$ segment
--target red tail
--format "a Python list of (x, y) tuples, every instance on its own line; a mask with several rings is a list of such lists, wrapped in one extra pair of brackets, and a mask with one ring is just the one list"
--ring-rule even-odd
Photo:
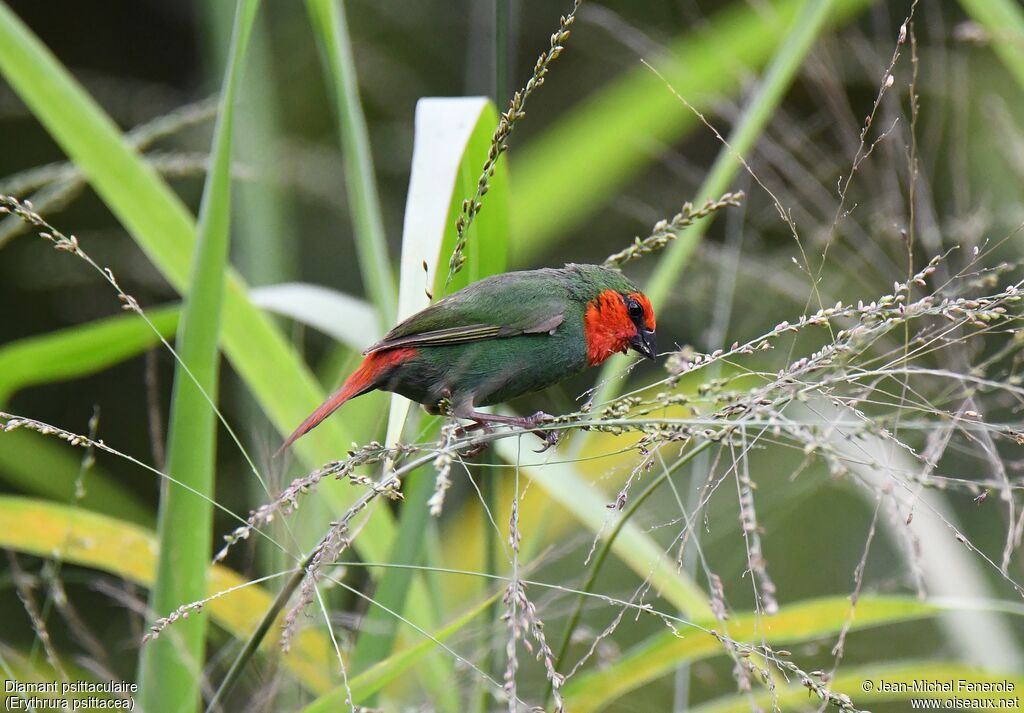
[(314, 428), (347, 401), (375, 388), (378, 380), (395, 365), (415, 355), (417, 351), (413, 348), (401, 348), (371, 353), (367, 356), (357, 370), (350, 375), (343, 385), (302, 422), (286, 440), (274, 455), (275, 458), (302, 436)]

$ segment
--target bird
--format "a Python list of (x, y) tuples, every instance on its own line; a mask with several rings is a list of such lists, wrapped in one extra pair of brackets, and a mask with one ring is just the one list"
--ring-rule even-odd
[(587, 264), (568, 264), (561, 268), (546, 268), (497, 274), (470, 284), (404, 320), (364, 352), (364, 360), (345, 382), (289, 435), (277, 453), (282, 453), (346, 402), (375, 389), (397, 393), (424, 406), (429, 413), (443, 413), (471, 422), (465, 430), (503, 424), (532, 430), (552, 444), (551, 435), (535, 427), (550, 416), (540, 411), (528, 417), (493, 414), (476, 410), (546, 388), (602, 363), (614, 354), (632, 349), (652, 361), (656, 356), (656, 319), (649, 299), (617, 269)]

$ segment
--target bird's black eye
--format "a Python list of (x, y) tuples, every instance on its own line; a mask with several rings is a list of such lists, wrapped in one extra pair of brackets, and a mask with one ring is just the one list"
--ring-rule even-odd
[(627, 298), (626, 302), (628, 313), (631, 319), (635, 321), (642, 319), (644, 316), (644, 312), (643, 308), (635, 299)]

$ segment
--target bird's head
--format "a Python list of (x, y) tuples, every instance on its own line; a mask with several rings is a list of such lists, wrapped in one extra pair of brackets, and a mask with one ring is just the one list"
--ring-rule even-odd
[(631, 286), (623, 289), (607, 288), (587, 303), (584, 318), (588, 362), (592, 366), (600, 364), (616, 352), (626, 353), (630, 348), (652, 360), (656, 357), (655, 316), (650, 300), (642, 293)]

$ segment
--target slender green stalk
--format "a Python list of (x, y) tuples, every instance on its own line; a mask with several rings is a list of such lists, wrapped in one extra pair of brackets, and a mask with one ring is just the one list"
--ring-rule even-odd
[(299, 587), (320, 545), (318, 543), (310, 552), (300, 565), (295, 569), (270, 606), (266, 609), (262, 618), (232, 663), (206, 708), (206, 713), (213, 713), (236, 685), (245, 667), (259, 649), (277, 618), (283, 610), (291, 596)]
[[(709, 604), (708, 594), (684, 573), (679, 572), (675, 560), (666, 554), (663, 547), (647, 532), (634, 522), (623, 520), (621, 530), (611, 544), (613, 550), (623, 563), (659, 591), (662, 599), (669, 602), (692, 620), (713, 619), (713, 612)], [(541, 467), (520, 465), (520, 472), (545, 491), (552, 503), (561, 506), (584, 526), (597, 535), (607, 523), (607, 495), (587, 479), (582, 476), (568, 457), (559, 451)], [(508, 463), (518, 463), (515, 443), (503, 439), (494, 445), (498, 455)], [(600, 421), (608, 426), (615, 419)], [(585, 422), (579, 422), (570, 428), (582, 426)]]
[[(373, 601), (360, 626), (360, 633), (350, 661), (350, 670), (353, 675), (361, 674), (380, 662), (387, 659), (393, 650), (398, 630), (399, 621), (391, 612), (403, 610), (416, 570), (405, 567), (388, 568), (379, 580)], [(403, 489), (403, 501), (395, 544), (387, 562), (414, 565), (421, 561), (424, 553), (425, 531), (429, 524), (429, 509), (427, 504), (434, 490), (433, 470), (428, 467), (422, 467), (405, 478)], [(434, 688), (433, 695), (443, 695), (446, 700), (432, 700), (436, 709), (458, 710), (458, 698), (452, 686)], [(363, 704), (369, 707), (376, 706), (375, 696), (371, 696)]]
[[(389, 655), (393, 647), (398, 629), (398, 620), (386, 612), (385, 608), (401, 612), (415, 570), (407, 568), (394, 568), (385, 571), (377, 584), (373, 602), (361, 622), (357, 641), (351, 657), (350, 669), (353, 674), (361, 673)], [(406, 477), (403, 484), (403, 499), (395, 545), (389, 554), (388, 562), (415, 565), (419, 563), (429, 517), (428, 501), (433, 491), (433, 471), (425, 466)], [(374, 705), (371, 700), (367, 705)]]
[[(183, 604), (201, 599), (206, 595), (208, 566), (211, 556), (216, 430), (216, 416), (207, 398), (216, 401), (218, 388), (218, 340), (229, 240), (231, 201), (230, 167), (235, 94), (258, 0), (239, 0), (216, 128), (214, 134), (211, 167), (204, 190), (198, 225), (198, 240), (192, 268), (191, 289), (185, 301), (177, 335), (177, 348), (181, 361), (175, 374), (168, 443), (168, 474), (195, 492), (163, 482), (158, 524), (159, 552), (157, 578), (150, 594), (150, 617), (162, 616)], [(142, 649), (139, 677), (141, 707), (149, 713), (195, 711), (202, 681), (207, 616), (199, 612), (171, 628)]]
[[(235, 120), (235, 163), (252, 166), (255, 171), (254, 180), (238, 182), (234, 189), (234, 204), (232, 254), (239, 271), (251, 285), (275, 285), (296, 279), (298, 254), (291, 241), (294, 222), (292, 198), (275, 176), (281, 156), (280, 139), (285, 133), (282, 122), (286, 109), (278, 91), (277, 63), (271, 45), (272, 12), (261, 12), (255, 18), (246, 62), (247, 68), (238, 91), (240, 105), (245, 108)], [(208, 20), (205, 44), (210, 76), (217, 76), (227, 59), (233, 11), (231, 3), (209, 2), (200, 5)], [(247, 435), (246, 446), (256, 453), (265, 445), (265, 417), (259, 405), (246, 392), (238, 408), (239, 432)], [(317, 536), (308, 532), (321, 530), (331, 517), (321, 512), (328, 506), (320, 500), (305, 515), (290, 525), (298, 542), (314, 542)], [(288, 554), (274, 548), (259, 548), (256, 553), (260, 572), (277, 572), (288, 568)], [(249, 502), (265, 502), (268, 496), (262, 483), (253, 477), (244, 483)], [(296, 700), (289, 700), (283, 688), (281, 705), (294, 706)]]
[[(279, 78), (275, 74), (277, 63), (271, 45), (271, 28), (274, 21), (273, 13), (261, 13), (255, 19), (247, 61), (248, 67), (239, 90), (239, 99), (245, 110), (237, 117), (234, 142), (236, 162), (253, 167), (255, 174), (253, 180), (240, 182), (235, 188), (235, 205), (233, 253), (240, 272), (252, 286), (273, 285), (294, 279), (297, 274), (298, 252), (293, 248), (292, 235), (294, 217), (291, 213), (292, 199), (274, 175), (281, 157), (277, 149), (279, 138), (285, 134), (282, 119), (286, 109), (278, 93)], [(203, 9), (208, 19), (207, 53), (211, 58), (210, 65), (218, 70), (225, 62), (233, 10), (227, 2), (204, 3)]]
[(335, 101), (348, 190), (351, 201), (354, 234), (361, 272), (372, 301), (377, 307), (382, 328), (390, 328), (396, 313), (396, 287), (389, 260), (367, 126), (359, 97), (357, 76), (343, 0), (306, 0), (307, 9), (322, 43), (326, 68), (331, 79), (331, 89)]
[[(728, 145), (722, 147), (697, 196), (696, 204), (715, 198), (726, 191), (742, 166), (741, 160), (755, 145), (796, 76), (807, 54), (826, 25), (830, 15), (843, 0), (804, 0), (758, 87), (727, 140)], [(679, 277), (710, 224), (707, 218), (683, 230), (661, 257), (645, 290), (656, 310), (666, 305), (673, 291), (679, 284)], [(611, 359), (602, 369), (598, 381), (601, 385), (594, 398), (594, 403), (603, 403), (616, 397), (625, 380), (612, 378), (621, 367), (619, 360)], [(582, 446), (584, 439), (577, 439), (577, 449)], [(672, 89), (663, 85), (664, 92)]]
[[(684, 456), (679, 459), (669, 468), (664, 468), (630, 504), (621, 514), (610, 533), (602, 542), (594, 558), (586, 579), (580, 590), (577, 600), (562, 637), (557, 656), (555, 669), (561, 671), (572, 637), (580, 618), (588, 594), (591, 590), (616, 539), (628, 520), (636, 513), (639, 508), (671, 475), (709, 447), (712, 442), (704, 441), (693, 448)], [(551, 693), (549, 684), (548, 696)]]
[[(698, 194), (698, 202), (713, 199), (726, 190), (742, 167), (741, 159), (751, 151), (770, 121), (786, 92), (796, 77), (808, 52), (826, 26), (827, 20), (840, 0), (806, 0), (796, 14), (796, 19), (783, 39), (756, 92), (740, 117), (737, 125), (728, 138), (728, 146), (722, 147)], [(647, 287), (647, 295), (655, 306), (659, 307), (665, 304), (694, 250), (711, 223), (706, 220), (697, 223), (682, 233), (661, 259)]]
[[(498, 507), (500, 487), (500, 481), (490, 475), (498, 473), (491, 467), (498, 463), (492, 451), (488, 451), (481, 455), (480, 466), (476, 470), (481, 498), (480, 525), (482, 532), (484, 572), (489, 575), (498, 576), (498, 554), (500, 546), (499, 535), (492, 523), (492, 515)], [(479, 647), (484, 653), (480, 666), (481, 670), (495, 678), (500, 678), (497, 668), (496, 647), (493, 640), (493, 634), (500, 624), (500, 608), (496, 600), (487, 609), (484, 615), (485, 624), (481, 627)], [(471, 701), (473, 713), (482, 713), (487, 710), (493, 694), (484, 681), (479, 681)]]

